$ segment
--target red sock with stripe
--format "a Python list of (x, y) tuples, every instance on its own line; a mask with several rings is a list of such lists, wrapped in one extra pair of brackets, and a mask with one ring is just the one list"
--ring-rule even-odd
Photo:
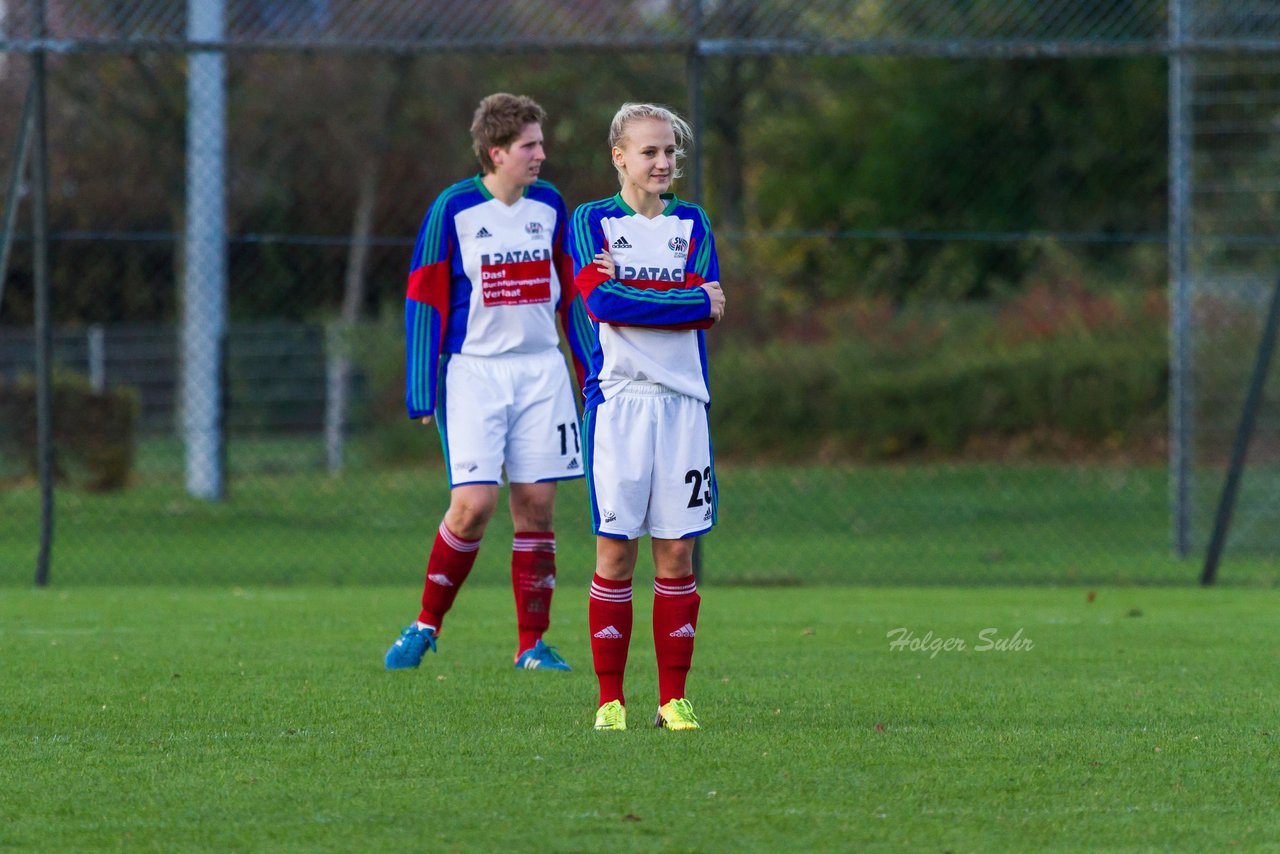
[(518, 639), (517, 655), (533, 647), (547, 630), (556, 577), (555, 550), (556, 546), (554, 532), (517, 532), (513, 540), (512, 563), (512, 582), (517, 615)]
[(633, 623), (632, 585), (630, 580), (620, 581), (607, 580), (595, 574), (592, 581), (589, 602), (589, 626), (594, 667), (599, 683), (599, 706), (614, 700), (624, 703), (623, 682)]
[(451, 608), (459, 590), (473, 567), (481, 540), (466, 540), (455, 535), (441, 522), (428, 561), (419, 622), (440, 629), (445, 615)]
[(660, 705), (664, 705), (671, 700), (685, 697), (685, 685), (692, 658), (700, 600), (693, 575), (678, 579), (656, 578), (653, 612), (653, 631), (658, 670)]

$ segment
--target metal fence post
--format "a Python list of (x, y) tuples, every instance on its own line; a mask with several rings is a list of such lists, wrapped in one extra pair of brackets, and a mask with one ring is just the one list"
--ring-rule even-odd
[(52, 426), (52, 343), (48, 245), (48, 216), (47, 193), (48, 182), (47, 133), (45, 21), (45, 0), (34, 0), (35, 34), (40, 43), (32, 56), (34, 108), (34, 149), (32, 158), (34, 313), (35, 338), (38, 476), (40, 487), (41, 525), (35, 582), (38, 587), (46, 587), (49, 581), (54, 522), (54, 456)]
[[(225, 175), (226, 133), (226, 79), (225, 56), (221, 51), (204, 49), (191, 53), (188, 66), (187, 186), (181, 341), (182, 363), (181, 407), (186, 461), (186, 489), (194, 497), (218, 501), (225, 496), (222, 399), (224, 354), (227, 314), (227, 265)], [(218, 42), (224, 38), (225, 0), (188, 0), (188, 37), (195, 42)]]
[(1171, 0), (1169, 10), (1170, 51), (1169, 64), (1169, 175), (1168, 252), (1170, 299), (1170, 404), (1169, 445), (1171, 533), (1174, 553), (1181, 558), (1190, 554), (1191, 484), (1193, 447), (1192, 401), (1191, 282), (1189, 243), (1191, 232), (1191, 122), (1189, 96), (1191, 86), (1192, 60), (1186, 48), (1191, 0)]

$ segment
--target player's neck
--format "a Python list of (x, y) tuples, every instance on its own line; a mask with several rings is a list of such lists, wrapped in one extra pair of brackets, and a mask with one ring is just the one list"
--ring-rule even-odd
[(632, 184), (628, 183), (621, 188), (620, 194), (623, 200), (638, 214), (650, 219), (659, 216), (665, 210), (667, 202), (658, 194), (648, 192)]
[(519, 184), (504, 180), (495, 171), (482, 176), (482, 182), (491, 195), (496, 199), (509, 206), (515, 204), (524, 194), (526, 188), (524, 184)]

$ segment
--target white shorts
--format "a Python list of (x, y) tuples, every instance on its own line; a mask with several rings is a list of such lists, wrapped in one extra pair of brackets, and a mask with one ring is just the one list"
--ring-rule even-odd
[(705, 533), (716, 524), (718, 497), (710, 442), (707, 406), (703, 402), (653, 383), (631, 382), (620, 392), (584, 414), (583, 430), (587, 451), (588, 483), (594, 531), (598, 535), (619, 539), (634, 539), (646, 533), (661, 539), (682, 539)]
[(451, 354), (443, 361), (436, 421), (441, 437), (451, 487), (469, 484), (503, 484), (503, 467), (510, 482), (531, 483), (583, 477), (584, 465), (577, 412), (564, 357), (557, 348), (534, 354), (521, 353), (486, 357)]

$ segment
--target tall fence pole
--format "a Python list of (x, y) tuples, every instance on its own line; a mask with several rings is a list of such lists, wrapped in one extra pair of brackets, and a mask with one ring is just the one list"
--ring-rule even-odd
[(1168, 257), (1170, 289), (1170, 437), (1169, 445), (1171, 529), (1173, 550), (1178, 557), (1190, 554), (1191, 481), (1193, 457), (1193, 406), (1191, 319), (1192, 304), (1190, 258), (1192, 186), (1190, 92), (1193, 72), (1192, 61), (1186, 46), (1190, 31), (1191, 0), (1170, 0), (1169, 12), (1170, 48), (1168, 83), (1169, 89), (1169, 162)]
[[(226, 131), (226, 72), (224, 52), (205, 50), (190, 54), (187, 84), (188, 104), (185, 244), (181, 336), (182, 370), (181, 407), (185, 454), (186, 489), (194, 497), (218, 501), (225, 496), (224, 413), (223, 399), (227, 312), (227, 260), (225, 178)], [(194, 42), (221, 42), (225, 34), (225, 0), (188, 0), (188, 37)]]
[(33, 123), (32, 191), (34, 310), (38, 476), (40, 485), (41, 523), (35, 582), (38, 587), (47, 586), (49, 581), (54, 522), (54, 458), (52, 422), (52, 349), (50, 279), (48, 257), (48, 215), (47, 192), (48, 183), (46, 77), (46, 53), (43, 41), (46, 37), (45, 0), (34, 0), (35, 36), (41, 43), (32, 56), (33, 78)]

